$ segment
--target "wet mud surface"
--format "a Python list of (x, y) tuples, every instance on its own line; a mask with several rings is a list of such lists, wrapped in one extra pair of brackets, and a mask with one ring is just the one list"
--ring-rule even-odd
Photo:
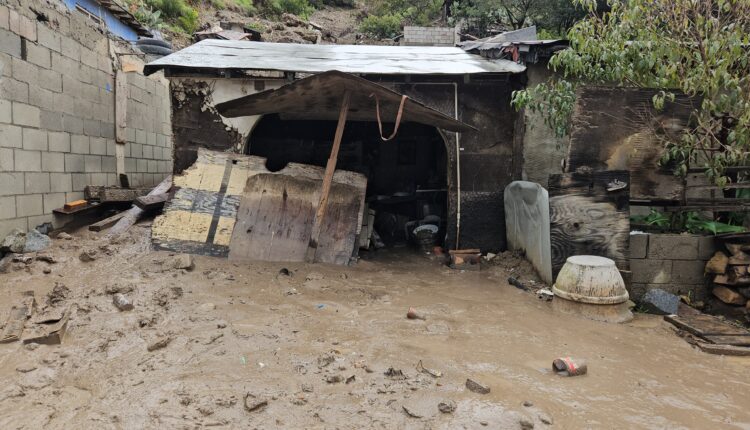
[[(124, 429), (135, 428), (394, 429), (750, 428), (750, 359), (708, 355), (690, 347), (659, 317), (638, 314), (631, 324), (613, 325), (554, 313), (551, 304), (506, 283), (514, 264), (494, 264), (479, 272), (457, 272), (419, 255), (393, 251), (348, 268), (320, 265), (264, 263), (237, 264), (218, 258), (196, 257), (191, 271), (167, 252), (150, 251), (148, 227), (138, 226), (113, 242), (81, 230), (70, 240), (57, 239), (47, 252), (56, 262), (15, 263), (8, 274), (0, 274), (0, 323), (5, 323), (11, 307), (26, 290), (35, 290), (37, 313), (70, 310), (68, 329), (61, 345), (24, 346), (21, 342), (0, 345), (0, 429), (71, 428)], [(571, 356), (587, 360), (588, 375), (563, 378), (550, 370), (554, 357)], [(118, 292), (132, 302), (133, 310), (120, 311), (112, 302)], [(466, 388), (467, 378), (491, 389), (488, 394)], [(406, 319), (409, 306), (426, 319)]]

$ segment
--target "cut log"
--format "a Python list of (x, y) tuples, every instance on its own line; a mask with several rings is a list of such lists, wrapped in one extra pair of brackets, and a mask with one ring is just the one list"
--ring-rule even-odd
[(727, 266), (729, 262), (729, 258), (721, 251), (717, 251), (711, 259), (707, 263), (705, 269), (705, 273), (720, 274), (725, 274)]
[(734, 285), (734, 281), (730, 279), (728, 275), (722, 275), (716, 275), (713, 282), (716, 284), (725, 285)]
[(727, 249), (732, 256), (738, 255), (742, 255), (743, 254), (742, 245), (740, 244), (736, 244), (726, 243), (725, 245)]
[[(137, 206), (133, 206), (129, 210), (125, 212), (122, 218), (112, 227), (108, 233), (108, 238), (124, 232), (128, 230), (131, 226), (135, 224), (145, 211)], [(150, 195), (162, 194), (168, 192), (172, 186), (172, 175), (166, 177), (163, 181), (152, 190), (149, 194)]]
[(746, 265), (750, 264), (750, 255), (747, 254), (743, 252), (738, 252), (740, 253), (734, 254), (729, 258), (728, 264), (731, 265)]
[(713, 295), (723, 302), (727, 304), (738, 305), (745, 305), (747, 299), (746, 299), (736, 291), (730, 288), (723, 286), (719, 285), (714, 287), (712, 291)]
[(164, 206), (169, 197), (168, 193), (164, 193), (160, 194), (148, 195), (139, 197), (134, 200), (134, 205), (146, 211), (160, 209)]
[(91, 231), (98, 232), (110, 227), (118, 222), (125, 214), (125, 212), (121, 212), (114, 215), (97, 222), (93, 224), (89, 225), (88, 229)]

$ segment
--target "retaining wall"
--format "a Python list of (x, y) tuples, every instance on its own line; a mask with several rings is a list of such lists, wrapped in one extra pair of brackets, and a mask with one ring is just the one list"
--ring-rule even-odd
[(457, 42), (457, 33), (455, 28), (451, 27), (429, 27), (405, 26), (401, 44), (407, 46), (455, 46)]

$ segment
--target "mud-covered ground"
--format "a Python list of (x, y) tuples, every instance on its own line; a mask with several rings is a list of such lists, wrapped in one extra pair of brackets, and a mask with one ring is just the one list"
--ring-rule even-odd
[[(222, 259), (196, 256), (194, 270), (174, 269), (170, 253), (150, 251), (147, 227), (141, 225), (111, 242), (86, 231), (76, 232), (71, 240), (57, 239), (46, 253), (58, 262), (15, 263), (8, 274), (0, 274), (0, 321), (5, 321), (10, 308), (26, 290), (35, 290), (39, 313), (71, 309), (69, 327), (61, 345), (24, 346), (19, 342), (0, 345), (0, 428), (130, 429), (135, 428), (381, 428), (492, 429), (536, 428), (750, 428), (750, 360), (709, 355), (692, 348), (658, 317), (640, 315), (626, 325), (605, 324), (553, 313), (551, 305), (506, 283), (512, 264), (493, 264), (479, 272), (457, 272), (425, 257), (402, 251), (385, 252), (349, 268), (318, 265), (260, 263), (238, 264)], [(588, 360), (589, 373), (585, 376), (562, 378), (549, 370), (553, 358), (568, 355)], [(121, 292), (135, 302), (132, 311), (120, 311), (111, 303), (114, 292)], [(474, 393), (465, 387), (467, 377), (490, 387), (490, 394)], [(83, 263), (78, 255), (94, 248), (96, 260)], [(413, 306), (426, 320), (406, 319), (406, 311)], [(443, 374), (437, 378), (416, 369), (420, 360), (423, 367)], [(278, 272), (286, 267), (292, 276)]]

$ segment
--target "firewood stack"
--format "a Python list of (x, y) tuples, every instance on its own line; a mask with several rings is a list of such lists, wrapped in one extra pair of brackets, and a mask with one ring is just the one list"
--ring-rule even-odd
[(725, 245), (730, 255), (718, 250), (707, 263), (705, 269), (706, 273), (714, 275), (713, 281), (712, 294), (722, 302), (728, 305), (750, 309), (750, 244), (736, 244), (726, 243)]

